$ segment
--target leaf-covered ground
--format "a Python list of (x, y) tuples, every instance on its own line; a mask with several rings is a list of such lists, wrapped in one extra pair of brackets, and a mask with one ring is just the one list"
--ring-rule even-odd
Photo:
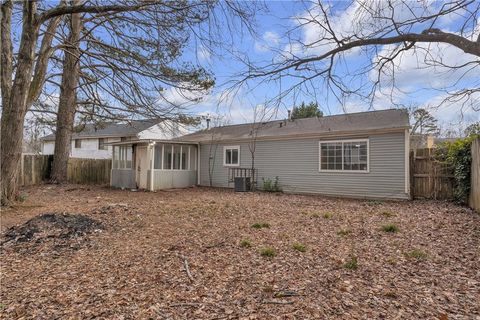
[(48, 235), (40, 241), (9, 241), (1, 245), (1, 279), (0, 318), (80, 319), (338, 319), (479, 319), (480, 313), (480, 215), (449, 203), (428, 201), (388, 202), (337, 199), (314, 196), (257, 193), (235, 194), (230, 190), (199, 188), (151, 193), (125, 191), (86, 186), (45, 186), (24, 189), (28, 200), (13, 208), (1, 210), (2, 243), (10, 226), (23, 224), (34, 216), (51, 212), (85, 215), (100, 223), (103, 228), (68, 239)]

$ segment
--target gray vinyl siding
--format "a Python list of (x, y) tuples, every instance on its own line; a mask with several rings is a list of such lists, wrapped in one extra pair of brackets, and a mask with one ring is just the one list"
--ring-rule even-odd
[[(369, 139), (369, 173), (337, 172), (319, 172), (319, 141), (325, 140), (317, 138), (290, 140), (268, 141), (257, 141), (255, 155), (255, 166), (258, 170), (258, 187), (262, 187), (262, 178), (269, 178), (273, 180), (278, 175), (280, 184), (284, 192), (303, 193), (315, 193), (327, 195), (338, 196), (368, 198), (391, 198), (404, 199), (409, 197), (405, 192), (405, 132), (389, 133), (343, 138), (339, 137), (330, 139), (334, 140)], [(212, 185), (220, 187), (232, 187), (234, 184), (228, 184), (228, 168), (223, 166), (223, 146), (240, 145), (240, 167), (251, 167), (251, 154), (247, 143), (225, 143), (216, 145), (201, 145), (200, 174), (200, 185), (209, 186), (209, 157), (212, 162)]]

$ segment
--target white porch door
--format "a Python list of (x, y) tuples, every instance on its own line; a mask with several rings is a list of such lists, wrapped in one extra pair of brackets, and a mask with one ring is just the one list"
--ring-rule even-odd
[(141, 189), (147, 189), (147, 176), (149, 168), (149, 166), (147, 154), (147, 147), (145, 146), (139, 146), (136, 150), (136, 166), (137, 164), (136, 173), (136, 180), (137, 186)]

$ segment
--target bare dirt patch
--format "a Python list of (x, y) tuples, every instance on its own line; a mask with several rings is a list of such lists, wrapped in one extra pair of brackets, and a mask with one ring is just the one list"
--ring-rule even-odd
[[(155, 193), (122, 191), (90, 186), (41, 186), (24, 190), (28, 200), (20, 207), (4, 210), (1, 214), (3, 232), (45, 212), (66, 212), (80, 214), (101, 223), (104, 228), (101, 232), (92, 232), (68, 239), (88, 238), (88, 245), (79, 246), (77, 250), (64, 250), (50, 255), (52, 248), (50, 241), (36, 242), (28, 254), (13, 247), (3, 246), (0, 254), (2, 278), (0, 297), (1, 318), (15, 318), (192, 319), (403, 319), (475, 319), (480, 317), (480, 276), (478, 262), (480, 258), (480, 216), (467, 209), (449, 203), (428, 201), (402, 202), (347, 200), (308, 196), (257, 193), (235, 194), (229, 190), (198, 188)], [(384, 232), (384, 225), (396, 225), (396, 232)], [(251, 226), (261, 223), (269, 227), (256, 228)]]

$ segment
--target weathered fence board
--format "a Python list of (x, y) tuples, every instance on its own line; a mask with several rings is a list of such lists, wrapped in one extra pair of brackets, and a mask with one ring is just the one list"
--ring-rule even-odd
[[(68, 182), (82, 184), (110, 184), (111, 164), (111, 159), (88, 159), (70, 158), (68, 164)], [(43, 155), (34, 155), (24, 154), (21, 159), (20, 168), (20, 173), (18, 177), (20, 185), (25, 186), (38, 184), (49, 179), (53, 160), (53, 156)]]
[(111, 159), (90, 159), (70, 158), (68, 166), (68, 181), (72, 183), (85, 184), (110, 184), (111, 164)]
[(454, 179), (452, 168), (445, 164), (434, 159), (433, 155), (434, 151), (433, 149), (417, 149), (415, 153), (411, 152), (411, 192), (413, 198), (428, 199), (436, 199), (440, 200), (445, 199), (453, 199)]
[(473, 141), (471, 148), (472, 159), (471, 168), (471, 185), (469, 201), (469, 206), (475, 210), (480, 213), (480, 138)]

